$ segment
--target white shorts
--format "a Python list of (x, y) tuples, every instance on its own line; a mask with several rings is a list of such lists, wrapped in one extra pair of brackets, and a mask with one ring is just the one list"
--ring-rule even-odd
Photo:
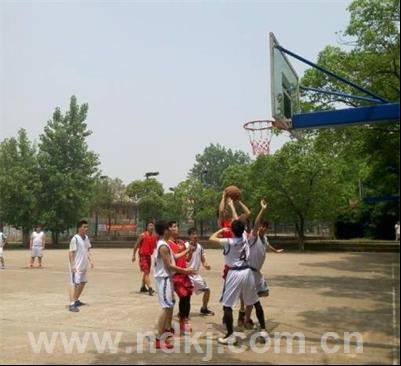
[(43, 256), (42, 251), (42, 247), (32, 247), (31, 253), (31, 257), (34, 258), (38, 257), (41, 258)]
[(87, 283), (87, 271), (83, 271), (85, 272), (70, 272), (70, 285), (73, 286), (77, 286), (81, 284)]
[(255, 284), (257, 293), (259, 297), (265, 297), (269, 295), (269, 287), (267, 281), (264, 277), (262, 273), (259, 271), (255, 271), (257, 272), (253, 272), (255, 280)]
[(3, 247), (0, 247), (0, 257), (2, 258), (4, 256), (3, 253)]
[(194, 292), (197, 294), (209, 290), (209, 288), (207, 284), (201, 276), (197, 274), (198, 275), (191, 275), (190, 278), (192, 283), (194, 287)]
[(259, 300), (256, 289), (255, 283), (255, 279), (253, 273), (250, 269), (245, 269), (243, 270), (230, 270), (225, 281), (222, 296), (220, 301), (224, 307), (228, 307), (233, 308), (238, 302), (241, 294), (243, 296), (244, 302), (246, 306), (250, 306), (256, 304)]
[(157, 291), (161, 308), (165, 309), (169, 309), (173, 308), (175, 304), (174, 289), (171, 278), (169, 277), (166, 277), (162, 278), (155, 278)]

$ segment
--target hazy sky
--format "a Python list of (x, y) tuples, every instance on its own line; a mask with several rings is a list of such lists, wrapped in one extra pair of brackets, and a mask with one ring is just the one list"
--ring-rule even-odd
[[(88, 124), (93, 133), (89, 140), (90, 148), (100, 155), (102, 174), (122, 178), (125, 183), (142, 178), (147, 171), (160, 171), (159, 178), (166, 188), (174, 186), (185, 178), (194, 163), (195, 156), (211, 143), (219, 143), (225, 146), (250, 152), (248, 138), (241, 125), (248, 120), (270, 117), (268, 54), (268, 32), (274, 32), (281, 45), (312, 60), (316, 60), (318, 53), (328, 44), (337, 45), (339, 40), (335, 32), (343, 30), (350, 20), (346, 9), (350, 1), (138, 1), (0, 1), (0, 140), (16, 135), (18, 129), (25, 128), (32, 139), (37, 140), (56, 105), (66, 110), (71, 95), (76, 94), (80, 103), (89, 103)], [(294, 60), (293, 64), (301, 76), (306, 67)], [(281, 146), (284, 138), (274, 138), (273, 149)]]

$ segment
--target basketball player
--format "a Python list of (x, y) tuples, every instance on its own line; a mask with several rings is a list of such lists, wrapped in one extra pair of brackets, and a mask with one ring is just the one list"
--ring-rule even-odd
[(225, 263), (228, 267), (228, 271), (223, 290), (221, 301), (224, 313), (224, 322), (227, 329), (227, 333), (225, 337), (218, 340), (219, 344), (227, 345), (236, 343), (233, 327), (233, 309), (242, 294), (246, 306), (254, 306), (257, 310), (257, 316), (261, 326), (262, 331), (259, 336), (267, 339), (267, 334), (265, 330), (265, 321), (263, 311), (260, 304), (256, 289), (254, 276), (248, 262), (249, 256), (249, 244), (247, 240), (244, 236), (245, 226), (243, 222), (235, 219), (232, 223), (232, 231), (235, 238), (222, 239), (219, 237), (226, 229), (221, 229), (212, 235), (209, 240), (214, 244), (218, 244), (224, 246), (224, 253)]
[(154, 231), (154, 226), (153, 222), (148, 222), (146, 226), (146, 231), (140, 235), (134, 247), (134, 250), (132, 260), (133, 264), (136, 260), (136, 254), (139, 248), (139, 259), (140, 271), (143, 273), (142, 286), (140, 290), (141, 293), (149, 293), (150, 296), (153, 296), (154, 292), (153, 288), (151, 287), (151, 283), (150, 276), (152, 256), (154, 252), (157, 242), (157, 237)]
[(88, 221), (82, 220), (77, 225), (78, 232), (71, 240), (69, 250), (70, 280), (70, 303), (69, 310), (72, 312), (80, 312), (79, 307), (86, 305), (79, 300), (87, 282), (87, 272), (89, 263), (93, 269), (94, 267), (94, 263), (90, 253), (91, 244), (88, 235), (87, 237), (88, 227)]
[(159, 302), (162, 310), (159, 317), (156, 341), (156, 349), (171, 349), (175, 346), (168, 341), (166, 337), (172, 330), (172, 322), (174, 306), (175, 302), (174, 297), (172, 277), (174, 273), (180, 273), (186, 275), (196, 274), (194, 270), (190, 268), (180, 268), (176, 265), (174, 255), (172, 250), (167, 242), (169, 239), (171, 234), (167, 223), (163, 221), (158, 221), (155, 226), (156, 233), (158, 234), (159, 238), (157, 245), (155, 261), (155, 268), (154, 272), (155, 276), (156, 286), (159, 298)]
[(42, 261), (43, 251), (45, 248), (45, 235), (40, 225), (38, 225), (33, 233), (32, 233), (30, 242), (31, 260), (30, 264), (30, 268), (34, 267), (35, 258), (38, 258), (39, 269), (40, 268), (42, 267)]
[[(191, 333), (192, 329), (189, 320), (191, 305), (191, 298), (193, 291), (193, 285), (188, 275), (180, 273), (175, 273), (173, 276), (173, 281), (174, 289), (179, 298), (179, 310), (180, 332), (183, 335)], [(176, 221), (171, 221), (169, 224), (170, 238), (169, 236), (168, 244), (173, 252), (177, 267), (185, 269), (187, 266), (187, 257), (189, 250), (186, 246), (184, 241), (179, 239), (179, 228)]]
[(4, 270), (5, 268), (5, 263), (4, 258), (3, 249), (6, 244), (7, 240), (6, 236), (4, 235), (1, 229), (0, 230), (0, 255), (1, 269)]
[(189, 251), (187, 259), (188, 265), (189, 267), (193, 268), (197, 271), (197, 275), (191, 275), (190, 278), (192, 282), (195, 294), (203, 293), (203, 305), (200, 311), (200, 316), (212, 316), (215, 314), (208, 307), (210, 299), (210, 289), (207, 284), (199, 273), (201, 265), (207, 270), (210, 271), (211, 267), (206, 260), (204, 248), (198, 243), (198, 236), (197, 232), (195, 228), (190, 228), (188, 231), (189, 241), (185, 244)]

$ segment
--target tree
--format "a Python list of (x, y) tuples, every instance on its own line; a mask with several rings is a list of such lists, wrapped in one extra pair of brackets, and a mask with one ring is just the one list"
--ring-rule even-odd
[(190, 173), (190, 177), (196, 178), (211, 187), (217, 190), (222, 190), (222, 174), (229, 166), (250, 163), (250, 157), (242, 151), (232, 151), (231, 149), (227, 149), (218, 144), (216, 145), (212, 144), (206, 148), (203, 153), (196, 156), (196, 162)]
[(13, 226), (22, 230), (23, 234), (23, 241), (25, 245), (29, 246), (29, 231), (40, 222), (41, 216), (38, 203), (38, 194), (41, 188), (41, 183), (38, 174), (38, 170), (37, 151), (35, 146), (30, 142), (24, 129), (19, 130), (17, 138), (5, 139), (0, 145), (0, 215), (1, 221)]
[(287, 143), (277, 152), (271, 156), (260, 156), (252, 166), (250, 180), (254, 189), (254, 199), (259, 200), (265, 197), (269, 202), (271, 216), (282, 221), (295, 223), (301, 251), (304, 249), (305, 225), (306, 221), (323, 220), (334, 221), (341, 207), (348, 202), (346, 187), (342, 181), (341, 175), (335, 160), (329, 159), (324, 155), (318, 153), (315, 148), (313, 139), (306, 139)]
[(164, 211), (165, 205), (165, 201), (163, 197), (164, 193), (164, 189), (162, 185), (159, 181), (154, 178), (151, 178), (143, 180), (136, 180), (132, 182), (127, 186), (126, 193), (131, 199), (138, 204), (139, 214), (139, 219), (145, 221), (149, 219), (160, 217)]
[[(343, 47), (328, 46), (319, 55), (318, 64), (331, 70), (392, 101), (399, 101), (400, 91), (400, 18), (399, 14), (400, 4), (398, 0), (354, 0), (348, 8), (352, 19), (343, 34)], [(319, 130), (316, 134), (321, 146), (331, 150), (340, 159), (345, 159), (349, 167), (347, 177), (354, 182), (354, 190), (356, 194), (361, 182), (365, 194), (376, 196), (399, 193), (399, 131), (399, 123), (383, 123), (373, 125)], [(377, 230), (369, 228), (371, 235), (382, 238), (387, 235), (399, 215), (399, 205), (395, 202), (363, 207), (360, 211), (360, 220), (376, 223)], [(355, 90), (313, 69), (309, 69), (300, 83), (305, 86), (342, 91), (347, 93), (356, 94)], [(358, 101), (318, 94), (306, 94), (304, 103), (308, 110), (333, 109), (339, 101), (350, 106), (360, 106), (370, 104), (364, 101)]]
[(40, 137), (39, 152), (39, 163), (40, 179), (42, 183), (41, 204), (46, 225), (52, 232), (53, 242), (58, 243), (58, 234), (76, 225), (79, 220), (88, 214), (92, 192), (96, 180), (97, 168), (99, 163), (97, 155), (89, 150), (86, 140), (91, 134), (85, 122), (88, 110), (88, 104), (78, 105), (76, 97), (72, 96), (70, 102), (69, 110), (63, 115), (60, 109), (56, 108), (52, 118), (47, 124), (43, 133)]

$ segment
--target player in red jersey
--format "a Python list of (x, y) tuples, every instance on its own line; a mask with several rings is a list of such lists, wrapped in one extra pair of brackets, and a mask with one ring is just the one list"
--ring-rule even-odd
[(149, 293), (149, 295), (153, 297), (154, 291), (151, 285), (150, 274), (151, 268), (152, 256), (156, 247), (157, 241), (157, 236), (154, 231), (154, 226), (153, 222), (149, 222), (146, 227), (146, 231), (140, 235), (134, 247), (132, 262), (136, 262), (136, 255), (139, 248), (139, 264), (141, 272), (143, 273), (142, 286), (140, 290), (141, 293)]

